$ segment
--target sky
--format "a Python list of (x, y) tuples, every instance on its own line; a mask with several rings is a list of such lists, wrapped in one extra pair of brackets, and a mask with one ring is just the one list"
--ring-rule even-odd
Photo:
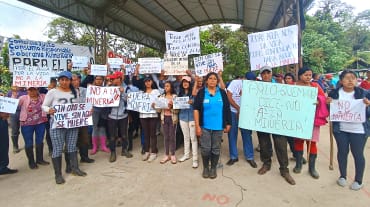
[[(0, 0), (0, 36), (9, 37), (13, 37), (14, 34), (20, 35), (21, 39), (26, 39), (42, 41), (47, 41), (48, 39), (46, 34), (47, 30), (47, 24), (57, 17), (57, 15), (51, 13), (16, 0)], [(341, 0), (344, 2), (354, 7), (354, 13), (356, 14), (367, 9), (370, 9), (370, 0)], [(314, 3), (316, 5), (317, 0), (315, 0)], [(308, 13), (313, 13), (312, 10)]]

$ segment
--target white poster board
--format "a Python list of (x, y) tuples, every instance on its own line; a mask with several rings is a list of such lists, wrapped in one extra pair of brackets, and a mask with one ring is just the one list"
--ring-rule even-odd
[(51, 70), (49, 67), (29, 66), (16, 65), (13, 69), (13, 85), (20, 87), (46, 87), (50, 84)]
[(91, 75), (106, 76), (107, 74), (107, 65), (102, 65), (92, 64), (91, 67)]
[(199, 27), (195, 27), (188, 30), (182, 32), (168, 31), (165, 32), (166, 46), (166, 53), (167, 53), (172, 56), (177, 57), (182, 57), (187, 56), (190, 54), (200, 54), (200, 42)]
[(218, 73), (219, 71), (223, 71), (223, 59), (221, 51), (220, 53), (215, 53), (197, 57), (194, 57), (194, 60), (195, 72), (197, 76), (205, 76), (209, 73), (211, 72), (215, 72)]
[(183, 57), (172, 57), (168, 55), (164, 57), (164, 69), (165, 75), (186, 75), (186, 71), (188, 70), (188, 58), (187, 56)]
[(16, 99), (3, 96), (0, 96), (0, 112), (10, 113), (12, 114), (16, 113), (16, 109), (17, 109), (19, 101), (19, 99)]
[(252, 71), (258, 70), (264, 66), (268, 66), (275, 67), (292, 64), (298, 63), (298, 26), (296, 25), (286, 27), (257, 33), (248, 34), (248, 41), (250, 62)]
[(91, 104), (81, 103), (72, 103), (74, 104), (70, 104), (54, 105), (56, 106), (52, 107), (56, 109), (56, 111), (52, 117), (53, 121), (51, 126), (53, 129), (58, 128), (75, 128), (89, 125), (88, 120), (92, 115), (92, 106)]
[(155, 108), (158, 109), (168, 109), (168, 102), (167, 98), (161, 97), (159, 97), (154, 100)]
[(108, 58), (108, 63), (110, 66), (110, 68), (120, 68), (121, 66), (122, 64), (123, 66), (123, 59), (121, 58)]
[(72, 59), (73, 67), (80, 68), (88, 67), (89, 59), (87, 56), (72, 56)]
[(357, 99), (355, 100), (333, 100), (330, 104), (330, 121), (335, 122), (345, 122), (362, 123), (366, 121), (366, 106), (363, 101), (362, 99)]
[(190, 108), (190, 104), (188, 103), (189, 101), (189, 97), (187, 96), (185, 97), (175, 97), (173, 100), (173, 109), (188, 109)]
[(153, 107), (152, 109), (152, 104), (154, 101), (156, 97), (154, 97), (148, 94), (149, 93), (137, 92), (130, 92), (129, 94), (128, 92), (127, 103), (127, 110), (138, 111), (136, 112), (145, 113), (156, 113), (156, 111)]
[(162, 61), (160, 58), (156, 58), (152, 57), (154, 58), (138, 58), (138, 64), (140, 64), (139, 73), (140, 74), (146, 74), (161, 73), (162, 67)]
[(90, 85), (87, 87), (86, 94), (86, 103), (91, 103), (93, 106), (98, 107), (115, 107), (119, 106), (120, 96), (120, 87), (103, 87)]

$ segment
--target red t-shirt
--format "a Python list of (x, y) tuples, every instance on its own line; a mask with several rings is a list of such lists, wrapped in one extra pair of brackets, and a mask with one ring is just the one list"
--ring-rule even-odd
[(360, 87), (364, 89), (369, 90), (370, 88), (370, 82), (366, 80), (365, 80), (361, 82)]

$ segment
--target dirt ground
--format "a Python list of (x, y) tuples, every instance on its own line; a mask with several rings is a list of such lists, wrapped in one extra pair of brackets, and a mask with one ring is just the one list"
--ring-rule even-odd
[[(201, 178), (202, 168), (192, 169), (190, 160), (183, 163), (174, 164), (168, 163), (163, 165), (159, 163), (163, 153), (163, 137), (159, 136), (159, 158), (152, 163), (141, 162), (140, 145), (139, 139), (135, 139), (133, 152), (134, 157), (130, 159), (118, 156), (117, 161), (113, 163), (108, 162), (109, 154), (100, 151), (92, 157), (96, 162), (92, 164), (80, 164), (81, 169), (88, 173), (87, 177), (77, 177), (63, 173), (66, 182), (63, 186), (55, 184), (52, 166), (41, 166), (36, 170), (29, 170), (24, 150), (17, 154), (10, 153), (10, 167), (20, 170), (17, 174), (0, 176), (0, 207), (32, 206), (36, 207), (63, 206), (71, 207), (76, 206), (149, 206), (153, 207), (222, 206), (279, 206), (283, 207), (294, 206), (347, 206), (366, 207), (370, 206), (370, 171), (369, 167), (370, 153), (370, 144), (366, 145), (366, 153), (367, 166), (364, 177), (364, 188), (359, 191), (353, 191), (346, 187), (340, 187), (335, 183), (339, 175), (336, 159), (334, 157), (334, 171), (329, 171), (329, 138), (328, 127), (322, 127), (321, 132), (317, 169), (320, 174), (320, 179), (316, 180), (310, 177), (307, 171), (307, 165), (304, 166), (301, 174), (293, 174), (294, 161), (290, 161), (289, 168), (297, 184), (293, 186), (289, 185), (279, 174), (278, 165), (274, 154), (272, 169), (264, 175), (257, 175), (257, 169), (252, 169), (243, 158), (241, 141), (239, 138), (239, 162), (231, 166), (224, 165), (218, 169), (218, 176), (215, 180)], [(225, 134), (222, 148), (221, 163), (225, 164), (229, 158), (227, 137)], [(353, 158), (350, 154), (348, 166), (349, 184), (351, 183), (354, 176)], [(259, 168), (261, 165), (259, 155), (256, 151), (255, 158)], [(180, 148), (176, 153), (179, 158), (182, 154), (184, 149)], [(47, 161), (51, 161), (45, 146), (45, 157)], [(257, 138), (253, 133), (253, 143), (257, 146)]]

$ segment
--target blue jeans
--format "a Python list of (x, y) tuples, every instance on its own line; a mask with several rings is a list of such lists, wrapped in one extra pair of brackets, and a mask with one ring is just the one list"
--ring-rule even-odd
[[(230, 159), (234, 159), (238, 158), (237, 140), (238, 136), (238, 118), (236, 113), (232, 112), (231, 117), (232, 121), (231, 128), (228, 134), (229, 144), (229, 149)], [(251, 130), (245, 129), (240, 128), (243, 144), (243, 149), (244, 155), (247, 160), (254, 160), (254, 151), (253, 147), (252, 136), (251, 137), (252, 132)]]
[(365, 167), (364, 148), (366, 144), (367, 138), (366, 134), (359, 134), (340, 131), (341, 132), (334, 132), (334, 136), (337, 144), (337, 150), (338, 148), (337, 156), (340, 174), (341, 177), (346, 178), (347, 174), (347, 164), (349, 149), (351, 149), (351, 152), (354, 158), (355, 164), (355, 181), (362, 183), (363, 176)]
[(25, 148), (28, 148), (33, 146), (33, 139), (35, 133), (35, 139), (36, 145), (42, 144), (45, 134), (45, 129), (46, 123), (42, 123), (35, 125), (21, 126), (21, 130), (25, 143)]

